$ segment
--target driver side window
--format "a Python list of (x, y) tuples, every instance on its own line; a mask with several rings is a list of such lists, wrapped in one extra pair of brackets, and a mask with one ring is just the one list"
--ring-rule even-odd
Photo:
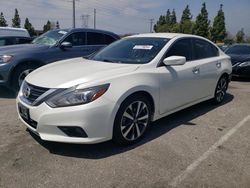
[(192, 43), (191, 39), (181, 39), (179, 40), (173, 44), (167, 52), (166, 56), (164, 57), (166, 58), (172, 56), (182, 56), (186, 57), (187, 62), (192, 60)]
[(73, 45), (71, 46), (79, 46), (86, 45), (86, 33), (84, 32), (76, 32), (78, 33), (73, 33), (67, 37), (64, 41), (65, 42), (69, 42)]

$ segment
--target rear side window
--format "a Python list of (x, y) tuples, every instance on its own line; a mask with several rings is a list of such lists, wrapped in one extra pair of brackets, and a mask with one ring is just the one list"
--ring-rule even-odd
[(106, 45), (107, 43), (107, 45), (112, 43), (113, 42), (117, 40), (113, 37), (109, 35), (103, 34), (104, 35), (105, 43)]
[(103, 34), (101, 33), (92, 32), (88, 32), (87, 35), (87, 45), (104, 45), (105, 43), (105, 39)]
[(76, 32), (78, 33), (73, 33), (64, 40), (64, 42), (69, 42), (74, 46), (78, 46), (85, 45), (86, 43), (86, 35), (85, 37), (86, 33), (84, 32)]
[(179, 40), (172, 45), (166, 55), (166, 57), (175, 56), (182, 56), (186, 57), (187, 62), (188, 61), (192, 60), (192, 43), (191, 39), (181, 39)]
[(194, 59), (202, 59), (206, 58), (215, 57), (219, 55), (219, 52), (217, 48), (208, 42), (204, 40), (199, 39), (195, 39), (193, 40), (194, 42), (194, 52), (195, 56)]

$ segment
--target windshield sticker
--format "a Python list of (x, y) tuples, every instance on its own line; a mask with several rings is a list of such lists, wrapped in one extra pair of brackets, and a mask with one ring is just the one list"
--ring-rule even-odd
[(61, 30), (57, 33), (62, 34), (64, 35), (68, 33), (67, 32), (62, 30)]
[(153, 45), (136, 45), (132, 48), (135, 50), (151, 50), (153, 47)]

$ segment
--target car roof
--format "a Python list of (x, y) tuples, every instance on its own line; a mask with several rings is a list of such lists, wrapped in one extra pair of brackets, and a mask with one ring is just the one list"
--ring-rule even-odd
[(248, 44), (239, 43), (237, 44), (230, 45), (232, 46), (230, 47), (237, 46), (246, 46), (250, 47), (250, 44), (246, 43)]
[(177, 37), (192, 37), (203, 38), (195, 35), (186, 34), (178, 33), (146, 33), (144, 34), (139, 34), (131, 36), (128, 37), (149, 37), (162, 38), (166, 38), (171, 39)]
[(6, 27), (0, 27), (0, 30), (15, 30), (24, 31), (28, 31), (26, 29), (22, 28)]
[(54, 29), (59, 31), (61, 30), (69, 32), (81, 32), (79, 31), (84, 32), (98, 32), (110, 35), (118, 39), (119, 38), (120, 38), (118, 35), (112, 32), (103, 30), (96, 29), (86, 28), (68, 28), (64, 29)]
[(30, 35), (26, 29), (21, 28), (5, 27), (0, 27), (0, 36), (23, 36), (30, 37)]

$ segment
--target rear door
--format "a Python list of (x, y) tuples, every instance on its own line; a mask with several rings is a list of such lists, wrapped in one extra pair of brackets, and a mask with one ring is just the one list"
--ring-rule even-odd
[(194, 61), (192, 62), (198, 65), (200, 73), (199, 74), (199, 80), (201, 81), (200, 85), (201, 84), (200, 88), (197, 88), (197, 92), (202, 96), (206, 97), (210, 95), (214, 95), (215, 87), (217, 83), (218, 78), (221, 73), (222, 67), (222, 63), (220, 60), (219, 54), (219, 50), (213, 45), (209, 42), (205, 40), (196, 38), (194, 38), (193, 41), (194, 57)]

